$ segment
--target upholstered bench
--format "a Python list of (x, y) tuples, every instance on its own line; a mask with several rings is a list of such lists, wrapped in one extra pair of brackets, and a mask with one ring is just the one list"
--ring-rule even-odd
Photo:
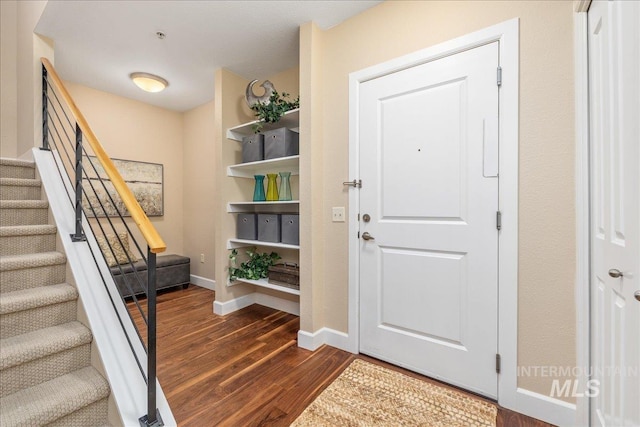
[[(110, 268), (120, 294), (124, 297), (146, 293), (148, 280), (146, 263), (142, 260), (135, 261), (132, 265), (129, 261), (138, 259), (129, 246), (129, 235), (125, 232), (118, 232), (118, 235), (109, 233), (96, 236), (96, 240), (105, 258), (106, 263)], [(190, 258), (173, 254), (168, 255), (158, 255), (156, 259), (156, 290), (182, 285), (186, 290), (190, 281)]]
[[(186, 290), (190, 281), (190, 258), (183, 256), (174, 254), (157, 256), (156, 261), (156, 290), (159, 290), (182, 285)], [(132, 296), (132, 291), (135, 295), (146, 293), (148, 276), (146, 263), (140, 259), (133, 264), (124, 264), (111, 267), (111, 271), (120, 293), (124, 297), (128, 297)], [(138, 278), (134, 277), (137, 273)]]

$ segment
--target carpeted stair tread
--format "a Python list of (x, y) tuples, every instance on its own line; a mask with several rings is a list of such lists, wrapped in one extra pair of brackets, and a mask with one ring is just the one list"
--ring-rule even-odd
[(56, 225), (43, 224), (45, 225), (30, 225), (8, 226), (0, 226), (0, 237), (28, 236), (39, 235), (56, 234), (57, 230)]
[(0, 270), (1, 272), (30, 268), (49, 266), (64, 264), (66, 261), (66, 257), (63, 253), (52, 251), (54, 252), (48, 252), (18, 255), (3, 256), (0, 260)]
[(49, 220), (48, 216), (49, 214), (48, 209), (49, 205), (46, 200), (4, 200), (0, 199), (0, 226), (6, 226), (29, 225), (47, 224)]
[(89, 329), (76, 320), (68, 323), (51, 327), (41, 329), (24, 334), (0, 340), (0, 370), (6, 369), (21, 364), (85, 344), (90, 343), (92, 339), (92, 335)]
[(0, 178), (0, 186), (11, 186), (34, 187), (41, 187), (41, 180), (37, 179), (27, 178)]
[(110, 392), (108, 384), (104, 378), (92, 367), (87, 367), (27, 389), (25, 389), (0, 399), (0, 406), (2, 410), (0, 414), (0, 425), (5, 426), (30, 425), (45, 425), (85, 407), (95, 402), (106, 398)]
[(49, 205), (47, 200), (0, 200), (0, 209), (39, 209), (48, 208)]
[(28, 178), (33, 179), (35, 176), (35, 163), (29, 161), (14, 159), (0, 158), (0, 177), (13, 178)]
[(2, 177), (0, 180), (0, 200), (40, 200), (42, 197), (42, 193), (41, 180), (32, 178), (10, 178)]
[(0, 296), (0, 314), (3, 315), (61, 303), (77, 299), (78, 295), (77, 289), (67, 283), (50, 285), (2, 293)]
[(30, 168), (35, 169), (35, 163), (31, 161), (11, 158), (0, 158), (0, 166), (14, 166)]
[(11, 225), (11, 226), (0, 224), (0, 257), (24, 254), (51, 252), (56, 250), (56, 234), (57, 230), (56, 226), (47, 224), (37, 225)]

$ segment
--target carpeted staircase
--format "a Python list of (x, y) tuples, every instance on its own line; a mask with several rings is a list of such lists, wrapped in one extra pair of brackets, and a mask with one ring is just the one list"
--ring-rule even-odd
[(110, 392), (108, 383), (91, 364), (91, 331), (78, 321), (78, 293), (74, 286), (66, 283), (66, 256), (56, 250), (56, 226), (48, 224), (48, 202), (42, 199), (41, 183), (35, 176), (35, 167), (33, 163), (10, 159), (0, 159), (0, 426), (5, 427), (22, 425), (91, 426), (107, 425), (108, 399)]

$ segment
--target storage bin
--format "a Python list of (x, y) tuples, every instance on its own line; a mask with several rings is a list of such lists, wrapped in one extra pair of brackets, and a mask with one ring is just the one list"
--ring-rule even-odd
[(280, 243), (281, 233), (281, 215), (277, 214), (258, 214), (258, 239), (256, 240), (275, 243)]
[(294, 245), (299, 245), (299, 214), (281, 214), (281, 243), (289, 244)]
[(300, 285), (300, 278), (299, 265), (286, 262), (282, 264), (277, 264), (268, 268), (268, 283), (279, 285), (295, 289), (299, 289)]
[(258, 161), (264, 160), (264, 135), (260, 134), (256, 134), (252, 135), (243, 137), (242, 142), (242, 163)]
[(237, 215), (236, 234), (237, 239), (257, 240), (257, 215), (250, 213), (241, 213)]
[(299, 134), (285, 127), (269, 131), (264, 133), (264, 160), (297, 155), (299, 154)]

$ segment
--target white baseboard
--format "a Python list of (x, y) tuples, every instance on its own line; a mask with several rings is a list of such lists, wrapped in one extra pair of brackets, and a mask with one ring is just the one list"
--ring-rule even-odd
[(576, 405), (545, 395), (517, 387), (515, 400), (508, 402), (498, 401), (502, 406), (523, 414), (557, 426), (576, 426)]
[(229, 301), (225, 302), (214, 301), (213, 306), (213, 310), (215, 314), (224, 316), (231, 313), (246, 307), (255, 303), (254, 293), (233, 299)]
[(300, 330), (298, 333), (298, 346), (302, 348), (314, 351), (325, 344), (342, 350), (352, 352), (348, 334), (328, 328), (324, 327), (313, 333)]
[(320, 347), (324, 344), (324, 328), (323, 328), (313, 333), (301, 330), (298, 331), (298, 346), (305, 349), (309, 350), (314, 351)]
[(215, 284), (216, 284), (215, 280), (210, 279), (203, 277), (191, 274), (190, 277), (190, 283), (201, 287), (215, 291)]
[(300, 312), (300, 308), (299, 303), (290, 300), (284, 299), (278, 297), (257, 292), (256, 292), (225, 302), (214, 301), (213, 308), (214, 313), (218, 315), (226, 315), (246, 307), (254, 303), (299, 316)]

